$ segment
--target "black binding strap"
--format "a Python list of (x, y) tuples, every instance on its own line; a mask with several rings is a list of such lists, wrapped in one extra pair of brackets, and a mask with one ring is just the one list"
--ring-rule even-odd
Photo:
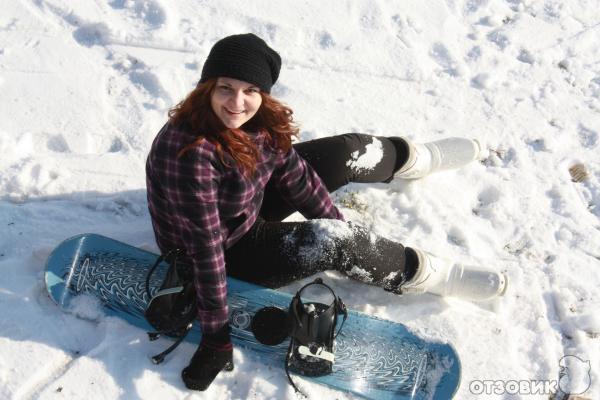
[[(174, 326), (166, 329), (147, 332), (150, 341), (157, 340), (163, 334), (176, 337), (176, 341), (164, 351), (156, 355), (151, 357), (153, 364), (159, 364), (163, 362), (165, 357), (173, 351), (180, 345), (192, 328), (193, 324), (191, 322), (184, 325)], [(150, 280), (156, 269), (161, 262), (165, 261), (169, 264), (169, 268), (173, 268), (175, 273), (178, 273), (177, 268), (177, 262), (178, 258), (181, 253), (181, 249), (175, 249), (170, 251), (165, 255), (161, 255), (157, 257), (156, 261), (149, 271), (146, 277), (145, 288), (149, 300), (151, 303), (153, 297), (150, 291)]]
[(158, 256), (156, 261), (147, 274), (145, 283), (145, 287), (147, 295), (149, 300), (153, 298), (150, 292), (150, 281), (151, 277), (154, 273), (155, 270), (162, 261), (165, 260), (169, 263), (173, 262), (173, 268), (176, 268), (177, 259), (181, 252), (181, 249), (175, 249), (170, 251), (165, 255), (162, 254)]
[(330, 306), (321, 312), (321, 314), (326, 314), (333, 311), (333, 326), (337, 325), (337, 314), (343, 314), (343, 320), (337, 332), (332, 338), (334, 340), (339, 335), (348, 316), (348, 312), (346, 307), (342, 300), (335, 293), (331, 287), (324, 283), (320, 277), (303, 286), (295, 295), (290, 305), (291, 329), (291, 334), (290, 343), (286, 357), (285, 364), (285, 371), (289, 382), (296, 392), (305, 398), (308, 398), (304, 393), (300, 391), (293, 381), (290, 374), (289, 369), (290, 361), (294, 351), (296, 341), (302, 344), (307, 344), (301, 342), (310, 340), (308, 332), (310, 327), (303, 328), (302, 319), (299, 313), (306, 313), (301, 297), (302, 292), (308, 287), (312, 285), (321, 285), (327, 288), (331, 293), (334, 299)]
[[(163, 362), (165, 357), (178, 347), (185, 338), (191, 329), (194, 324), (190, 323), (186, 327), (184, 333), (182, 333), (180, 337), (169, 347), (164, 351), (150, 358), (154, 364), (159, 364)], [(152, 340), (156, 340), (157, 336), (155, 339), (149, 339)]]
[[(292, 301), (291, 308), (293, 311), (294, 323), (301, 327), (302, 325), (298, 310), (303, 310), (303, 305), (301, 298), (301, 293), (308, 287), (312, 285), (321, 285), (327, 288), (331, 293), (334, 299), (334, 300), (327, 310), (323, 312), (328, 312), (333, 306), (335, 315), (339, 314), (343, 314), (343, 321), (334, 337), (335, 340), (341, 331), (344, 324), (347, 319), (348, 315), (347, 309), (341, 298), (337, 296), (331, 287), (323, 282), (322, 278), (317, 278), (313, 281), (305, 285), (297, 292)], [(334, 322), (337, 323), (337, 317)]]
[(294, 339), (292, 338), (291, 338), (286, 357), (285, 364), (285, 370), (288, 380), (290, 384), (294, 389), (296, 393), (300, 394), (303, 398), (308, 398), (307, 395), (300, 391), (293, 381), (290, 374), (289, 369), (290, 359), (293, 352)]

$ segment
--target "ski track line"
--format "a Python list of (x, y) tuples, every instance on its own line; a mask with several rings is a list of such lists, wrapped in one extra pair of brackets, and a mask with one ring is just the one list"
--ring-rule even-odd
[[(600, 27), (600, 21), (592, 26), (586, 27), (580, 31), (566, 38), (565, 41), (569, 41), (573, 39), (578, 39), (582, 36), (590, 32), (591, 32), (597, 28)], [(585, 26), (585, 24), (580, 21), (577, 21), (581, 23)]]
[(56, 361), (53, 367), (49, 367), (47, 372), (38, 378), (32, 378), (32, 382), (28, 382), (24, 384), (22, 389), (18, 390), (14, 397), (14, 400), (29, 400), (38, 399), (40, 393), (53, 384), (67, 373), (76, 361), (83, 357), (92, 356), (102, 352), (107, 346), (104, 339), (95, 346), (85, 352), (79, 353), (65, 353), (60, 361)]
[(60, 360), (54, 361), (51, 365), (46, 367), (45, 373), (40, 374), (41, 376), (37, 377), (35, 376), (28, 381), (23, 383), (22, 387), (15, 393), (13, 399), (16, 400), (27, 400), (34, 399), (35, 395), (40, 393), (44, 389), (62, 376), (69, 370), (71, 366), (81, 355), (74, 356), (66, 353), (62, 355)]
[[(40, 1), (38, 7), (36, 8), (29, 4), (25, 3), (25, 0), (20, 1), (28, 7), (28, 8), (39, 15), (49, 16), (43, 14), (43, 8), (46, 7), (54, 16), (59, 21), (52, 21), (56, 27), (67, 28), (70, 32), (74, 26), (76, 28), (81, 28), (82, 25), (75, 24), (74, 21), (83, 22), (83, 19), (74, 14), (72, 10), (65, 10), (44, 1)], [(101, 43), (100, 47), (111, 46), (109, 45), (126, 47), (143, 48), (162, 51), (179, 52), (189, 54), (195, 54), (200, 50), (193, 49), (180, 48), (166, 44), (151, 43), (149, 44), (143, 42), (129, 41), (122, 41), (116, 40), (109, 34), (105, 42)], [(101, 5), (96, 1), (98, 7), (108, 16), (108, 15)], [(59, 22), (66, 22), (66, 26)], [(49, 18), (44, 18), (45, 22)]]
[[(579, 39), (586, 34), (593, 31), (599, 27), (600, 27), (600, 22), (592, 26), (587, 27), (576, 33), (570, 36), (560, 40), (555, 41), (555, 43), (548, 46), (539, 48), (534, 50), (533, 52), (541, 53), (555, 48), (562, 45), (569, 45), (571, 41), (575, 39)], [(576, 19), (580, 23), (582, 22)]]
[[(14, 393), (13, 400), (28, 400), (39, 399), (39, 395), (47, 388), (53, 384), (67, 373), (71, 368), (81, 357), (90, 356), (102, 351), (106, 347), (104, 338), (94, 346), (88, 350), (83, 352), (75, 351), (70, 351), (64, 348), (60, 349), (64, 352), (58, 358), (47, 363), (43, 373), (36, 374), (30, 379), (23, 383), (22, 387)], [(49, 302), (53, 303), (47, 293), (41, 292), (37, 294)], [(38, 296), (38, 304), (42, 306)]]
[[(400, 81), (408, 83), (419, 83), (422, 81), (418, 79), (413, 79), (395, 75), (388, 74), (374, 73), (369, 71), (353, 70), (345, 69), (326, 65), (327, 70), (336, 73), (353, 75), (360, 76), (365, 76), (371, 78), (377, 78), (385, 80), (389, 80)], [(323, 65), (314, 65), (298, 61), (293, 60), (288, 64), (291, 68), (296, 67), (307, 69), (313, 71), (320, 71), (323, 69)]]
[(2, 66), (0, 66), (0, 70), (3, 72), (7, 73), (24, 74), (33, 74), (46, 75), (55, 74), (59, 71), (43, 70), (35, 70), (17, 69), (13, 69), (5, 68)]
[(200, 50), (192, 49), (180, 48), (166, 44), (156, 44), (140, 42), (110, 40), (104, 45), (109, 46), (129, 47), (147, 49), (161, 51), (177, 52), (181, 53), (190, 54), (197, 54)]
[[(37, 8), (24, 2), (27, 0), (21, 0), (22, 3), (25, 4), (33, 11), (45, 16), (44, 21), (51, 21), (49, 17), (53, 17), (55, 21), (52, 21), (55, 26), (56, 27), (65, 32), (70, 32), (72, 35), (76, 30), (92, 23), (77, 15), (70, 9), (66, 10), (58, 6), (49, 3), (43, 0), (38, 0), (36, 3)], [(110, 33), (104, 42), (104, 40), (97, 47), (104, 47), (112, 43), (112, 39)], [(107, 13), (105, 11), (103, 16), (108, 17)], [(117, 40), (114, 44), (118, 44)]]
[(48, 23), (54, 28), (60, 30), (62, 27), (60, 23), (54, 20), (54, 21), (48, 18), (49, 16), (43, 8), (48, 4), (43, 1), (20, 0), (19, 3), (37, 17), (40, 22)]

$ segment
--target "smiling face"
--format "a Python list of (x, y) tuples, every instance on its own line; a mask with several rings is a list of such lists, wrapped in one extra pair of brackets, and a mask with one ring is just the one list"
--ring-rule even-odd
[(256, 86), (247, 82), (229, 78), (219, 77), (211, 97), (211, 106), (214, 112), (228, 129), (235, 129), (240, 127), (254, 116), (260, 107), (262, 100), (260, 93), (260, 89)]

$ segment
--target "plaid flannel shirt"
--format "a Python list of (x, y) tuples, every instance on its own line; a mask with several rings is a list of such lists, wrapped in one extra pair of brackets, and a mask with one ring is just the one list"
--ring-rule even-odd
[[(285, 154), (270, 147), (266, 144), (267, 134), (263, 132), (252, 134), (260, 153), (255, 174), (250, 178), (245, 177), (239, 168), (225, 166), (220, 159), (213, 144), (205, 140), (178, 159), (177, 155), (181, 149), (195, 140), (194, 136), (182, 129), (166, 124), (154, 140), (146, 164), (146, 177), (148, 204), (157, 243), (163, 254), (175, 248), (185, 250), (183, 261), (193, 266), (198, 304), (198, 318), (204, 333), (214, 333), (228, 321), (226, 276), (224, 250), (231, 246), (248, 231), (255, 222), (263, 200), (264, 188), (268, 181), (273, 181), (284, 198), (308, 219), (320, 218), (344, 219), (332, 202), (328, 192), (321, 180), (311, 167), (292, 149)], [(226, 153), (225, 162), (234, 167), (236, 162)]]

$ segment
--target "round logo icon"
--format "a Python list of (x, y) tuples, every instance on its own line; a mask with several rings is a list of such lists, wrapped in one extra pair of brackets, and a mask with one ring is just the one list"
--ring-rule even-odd
[(248, 312), (244, 311), (233, 311), (231, 317), (231, 321), (232, 325), (239, 329), (245, 329), (250, 325), (251, 319), (250, 315)]

